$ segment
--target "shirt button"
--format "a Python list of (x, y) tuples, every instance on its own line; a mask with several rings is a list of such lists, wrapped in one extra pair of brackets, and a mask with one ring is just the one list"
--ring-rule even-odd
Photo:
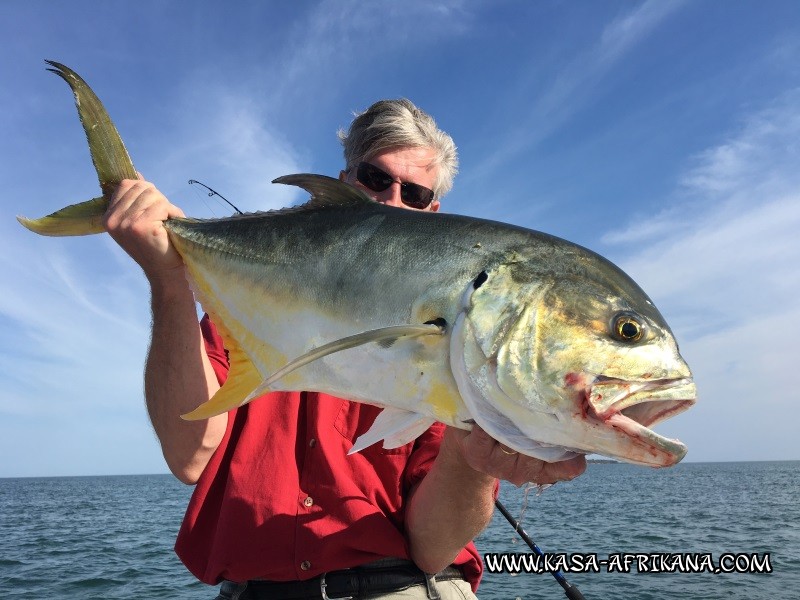
[(306, 571), (310, 569), (311, 568), (311, 564), (310, 561), (303, 561), (300, 565), (301, 570)]
[(309, 447), (315, 447), (317, 443), (317, 440), (313, 438), (309, 440)]
[(312, 497), (309, 496), (305, 498), (303, 502), (306, 507), (310, 507), (313, 505), (313, 501)]

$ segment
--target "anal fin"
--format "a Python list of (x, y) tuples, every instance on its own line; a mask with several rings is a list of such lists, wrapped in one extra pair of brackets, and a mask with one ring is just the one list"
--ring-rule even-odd
[(261, 375), (243, 350), (237, 346), (228, 349), (231, 367), (226, 381), (210, 400), (202, 404), (194, 410), (181, 416), (186, 420), (196, 420), (207, 419), (226, 412), (247, 403), (250, 399), (250, 392), (258, 386), (262, 379)]

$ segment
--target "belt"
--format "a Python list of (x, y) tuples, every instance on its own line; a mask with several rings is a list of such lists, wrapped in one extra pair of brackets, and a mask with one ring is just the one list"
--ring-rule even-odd
[(375, 565), (366, 565), (343, 570), (328, 572), (316, 577), (306, 580), (281, 582), (277, 581), (253, 580), (248, 581), (244, 590), (235, 582), (223, 581), (221, 591), (231, 595), (237, 590), (241, 592), (240, 598), (251, 600), (302, 600), (311, 599), (334, 600), (348, 600), (373, 596), (404, 590), (415, 585), (427, 584), (429, 597), (438, 598), (434, 582), (457, 579), (463, 580), (463, 575), (459, 569), (451, 566), (434, 575), (426, 574), (412, 562), (396, 560), (386, 565), (384, 560)]

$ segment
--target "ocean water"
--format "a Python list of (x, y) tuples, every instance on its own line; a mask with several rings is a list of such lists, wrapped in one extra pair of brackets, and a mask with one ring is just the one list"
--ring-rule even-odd
[[(685, 463), (669, 469), (656, 470), (621, 464), (590, 464), (586, 474), (571, 482), (558, 484), (537, 495), (529, 493), (522, 526), (545, 553), (596, 553), (600, 560), (614, 554), (710, 553), (716, 562), (722, 554), (768, 554), (773, 573), (639, 572), (634, 564), (627, 573), (601, 568), (600, 572), (566, 573), (567, 581), (577, 586), (587, 599), (625, 599), (652, 600), (669, 598), (693, 600), (718, 599), (736, 600), (776, 598), (800, 599), (800, 462)], [(550, 574), (521, 574), (514, 576), (507, 574), (486, 574), (479, 592), (482, 598), (564, 598), (563, 590)], [(480, 552), (531, 552), (517, 537), (497, 510), (490, 527), (478, 538)], [(513, 515), (519, 514), (524, 504), (520, 491), (505, 486), (500, 498)]]
[[(570, 583), (578, 586), (587, 600), (605, 598), (664, 599), (703, 599), (800, 598), (800, 461), (738, 463), (687, 463), (663, 471), (616, 464), (590, 464), (586, 474), (571, 482), (558, 484), (537, 495), (505, 485), (500, 498), (513, 515), (523, 514), (522, 525), (544, 552), (574, 557), (576, 553), (595, 554), (598, 561), (625, 554), (710, 553), (715, 561), (723, 554), (756, 554), (762, 562), (768, 552), (772, 573), (641, 573), (633, 561), (627, 573), (600, 565), (599, 572), (565, 573)], [(191, 489), (167, 475), (0, 479), (0, 598), (141, 598), (212, 599), (217, 589), (195, 581), (171, 551)], [(485, 600), (544, 598), (564, 598), (563, 590), (548, 573), (486, 573), (478, 595)], [(482, 553), (533, 554), (498, 512), (476, 543)], [(656, 558), (642, 564), (658, 565)]]

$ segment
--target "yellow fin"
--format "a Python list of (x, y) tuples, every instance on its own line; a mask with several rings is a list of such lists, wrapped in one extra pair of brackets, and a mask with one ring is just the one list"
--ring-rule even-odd
[[(122, 179), (136, 179), (138, 175), (119, 135), (107, 112), (98, 97), (83, 79), (65, 65), (52, 61), (44, 61), (50, 66), (49, 70), (64, 79), (73, 91), (77, 111), (87, 139), (91, 157), (97, 173), (101, 189), (107, 195)], [(105, 232), (102, 219), (109, 203), (102, 196), (88, 201), (69, 206), (39, 219), (17, 218), (24, 227), (38, 234), (50, 236), (73, 236), (86, 235)]]
[(242, 349), (236, 345), (229, 347), (226, 340), (231, 368), (226, 381), (210, 400), (202, 404), (194, 410), (181, 416), (186, 420), (203, 420), (221, 414), (246, 403), (251, 392), (258, 387), (263, 378), (259, 372)]
[(64, 65), (54, 61), (47, 60), (48, 70), (62, 78), (72, 89), (78, 114), (86, 136), (92, 160), (96, 170), (101, 188), (105, 194), (123, 179), (137, 179), (138, 175), (118, 132), (102, 103), (85, 81), (76, 73)]
[(103, 197), (98, 197), (91, 200), (69, 206), (41, 218), (34, 219), (18, 216), (17, 220), (26, 228), (38, 234), (48, 236), (76, 236), (100, 233), (105, 231), (102, 220), (108, 206), (108, 201)]

